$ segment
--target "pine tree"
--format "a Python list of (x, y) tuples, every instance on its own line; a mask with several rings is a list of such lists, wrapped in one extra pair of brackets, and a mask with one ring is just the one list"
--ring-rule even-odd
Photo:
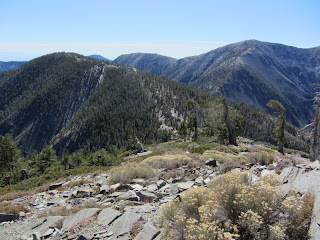
[(276, 138), (278, 142), (278, 151), (283, 154), (284, 152), (283, 147), (284, 149), (284, 142), (285, 132), (284, 134), (285, 126), (285, 115), (284, 113), (286, 109), (284, 107), (279, 101), (272, 99), (267, 104), (267, 106), (273, 108), (278, 114), (278, 118), (276, 127), (274, 130)]

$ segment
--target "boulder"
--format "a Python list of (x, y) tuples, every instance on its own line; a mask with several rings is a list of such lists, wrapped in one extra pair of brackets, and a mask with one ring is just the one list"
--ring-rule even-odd
[(141, 191), (143, 188), (143, 186), (139, 184), (131, 184), (129, 185), (131, 188), (132, 189), (135, 191)]
[(71, 227), (82, 222), (84, 220), (93, 216), (99, 212), (101, 210), (98, 208), (86, 208), (79, 211), (75, 214), (68, 217), (63, 221), (63, 225), (62, 230), (65, 231), (69, 230)]
[(54, 190), (62, 186), (64, 182), (58, 182), (60, 183), (55, 183), (50, 185), (49, 188), (49, 190)]
[(261, 176), (261, 177), (266, 175), (275, 174), (275, 170), (270, 170), (264, 169), (263, 171), (262, 169)]
[(19, 214), (14, 214), (0, 213), (0, 223), (3, 222), (18, 220), (19, 218)]
[(114, 209), (110, 208), (104, 208), (98, 215), (98, 223), (106, 226), (110, 225), (112, 222), (120, 216), (121, 216), (121, 212), (118, 211)]
[(146, 187), (146, 191), (154, 193), (152, 192), (154, 192), (158, 190), (158, 188), (157, 184), (153, 183), (154, 184), (149, 185)]
[(125, 213), (114, 221), (113, 226), (113, 234), (116, 236), (121, 236), (129, 233), (132, 228), (134, 222), (138, 221), (138, 220), (142, 219), (142, 216), (139, 214), (134, 213), (130, 212), (125, 212)]
[(134, 239), (137, 240), (151, 240), (155, 238), (160, 232), (158, 229), (157, 230), (149, 220), (144, 226), (142, 230), (140, 232)]
[(24, 229), (24, 233), (27, 235), (31, 235), (33, 233), (37, 232), (42, 238), (45, 234), (47, 236), (52, 234), (54, 233), (53, 229), (60, 220), (64, 218), (61, 216), (51, 216), (49, 217), (44, 217), (37, 219), (29, 224), (29, 229)]
[(205, 163), (207, 166), (216, 167), (217, 167), (217, 161), (211, 158), (207, 160), (206, 159)]
[(157, 187), (160, 188), (166, 185), (166, 182), (164, 180), (160, 180), (156, 182)]
[(196, 178), (194, 182), (196, 184), (201, 186), (204, 185), (204, 180), (202, 176), (200, 176)]
[(133, 201), (139, 201), (140, 199), (137, 195), (135, 191), (131, 190), (128, 190), (130, 191), (125, 192), (122, 194), (118, 196), (118, 199)]
[(141, 142), (139, 141), (137, 137), (135, 137), (136, 146), (137, 152), (137, 153), (141, 153), (145, 151), (145, 150)]
[(188, 181), (186, 182), (182, 182), (176, 183), (177, 187), (181, 190), (183, 191), (188, 189), (192, 187), (194, 184), (194, 182), (192, 181)]
[(287, 194), (291, 188), (295, 189), (301, 193), (311, 193), (315, 196), (315, 200), (309, 233), (311, 239), (320, 239), (320, 227), (319, 229), (320, 223), (320, 172), (316, 168), (310, 171), (308, 166), (305, 167), (307, 168), (288, 167), (283, 170), (280, 175), (282, 178), (284, 183), (283, 188), (284, 194)]
[(140, 201), (144, 202), (142, 201), (152, 202), (157, 200), (158, 199), (157, 195), (156, 195), (153, 193), (146, 191), (141, 191), (136, 193), (137, 195), (140, 199)]
[(108, 194), (110, 190), (110, 187), (108, 185), (104, 185), (100, 187), (100, 194)]

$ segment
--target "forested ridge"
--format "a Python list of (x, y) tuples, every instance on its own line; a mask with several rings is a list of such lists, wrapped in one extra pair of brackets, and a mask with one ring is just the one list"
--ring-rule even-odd
[[(152, 144), (180, 138), (205, 142), (208, 136), (213, 141), (223, 144), (227, 143), (227, 131), (223, 118), (223, 110), (220, 96), (210, 94), (189, 86), (166, 78), (143, 72), (131, 67), (122, 66), (115, 63), (88, 58), (74, 53), (54, 53), (36, 59), (25, 64), (20, 69), (0, 72), (0, 128), (1, 142), (0, 146), (1, 184), (15, 183), (26, 177), (37, 176), (52, 172), (96, 165), (101, 166), (110, 166), (123, 161), (123, 157), (135, 149), (133, 140), (136, 136), (143, 144)], [(237, 131), (236, 135), (275, 145), (277, 144), (273, 130), (277, 124), (275, 118), (266, 111), (245, 104), (228, 101), (231, 121)], [(285, 147), (308, 151), (309, 144), (297, 139), (297, 127), (286, 124)]]

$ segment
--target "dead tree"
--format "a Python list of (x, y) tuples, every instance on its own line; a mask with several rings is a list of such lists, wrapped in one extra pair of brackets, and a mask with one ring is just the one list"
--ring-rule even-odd
[(226, 97), (223, 89), (225, 81), (219, 86), (220, 93), (221, 91), (222, 98), (222, 102), (224, 110), (224, 118), (225, 122), (228, 132), (228, 138), (229, 144), (237, 146), (236, 131), (236, 130), (232, 124), (231, 123), (229, 112), (229, 109), (227, 103)]
[(313, 126), (311, 143), (310, 152), (310, 159), (311, 161), (315, 161), (318, 157), (319, 153), (319, 135), (320, 119), (320, 115), (319, 117), (320, 111), (320, 92), (318, 92), (315, 98), (315, 117), (313, 121)]

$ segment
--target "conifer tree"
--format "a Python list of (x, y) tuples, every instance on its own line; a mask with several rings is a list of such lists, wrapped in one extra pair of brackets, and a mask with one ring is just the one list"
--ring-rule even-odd
[(267, 104), (268, 107), (272, 108), (278, 113), (278, 117), (277, 124), (274, 130), (276, 138), (278, 142), (278, 151), (283, 154), (284, 152), (283, 147), (284, 149), (284, 139), (285, 135), (284, 131), (285, 127), (285, 115), (284, 113), (286, 109), (284, 107), (279, 101), (272, 99)]

